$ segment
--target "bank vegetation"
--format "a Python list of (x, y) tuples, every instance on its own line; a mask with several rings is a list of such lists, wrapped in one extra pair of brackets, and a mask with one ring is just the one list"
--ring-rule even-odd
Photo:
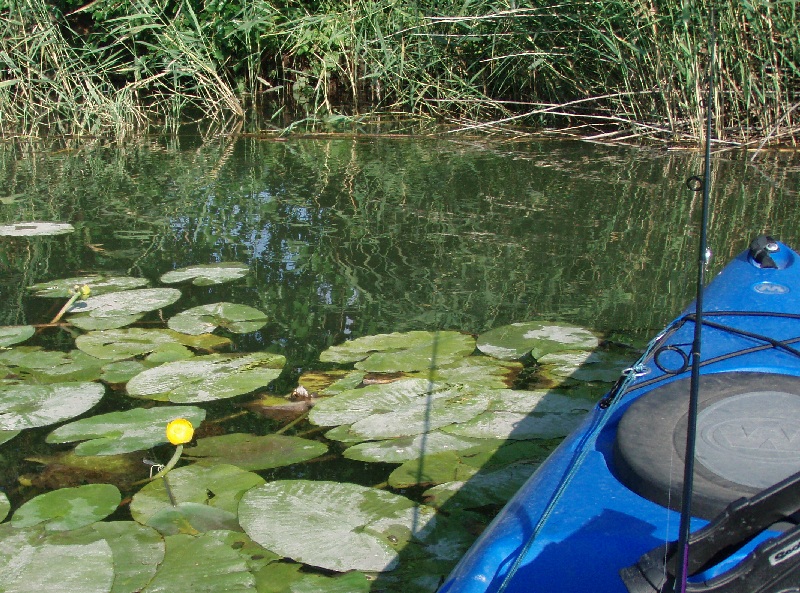
[[(543, 130), (606, 141), (696, 142), (702, 139), (709, 49), (709, 0), (690, 3), (673, 0), (454, 1), (443, 0), (0, 0), (0, 133), (1, 137), (65, 135), (122, 137), (146, 131), (173, 130), (192, 118), (226, 129), (253, 131), (282, 131), (396, 116), (436, 122), (454, 130), (500, 133)], [(797, 0), (716, 0), (715, 136), (719, 142), (749, 147), (795, 143), (800, 137), (800, 18)]]

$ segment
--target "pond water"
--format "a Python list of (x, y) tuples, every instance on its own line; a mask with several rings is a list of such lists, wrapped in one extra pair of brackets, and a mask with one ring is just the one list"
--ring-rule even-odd
[[(357, 438), (325, 438), (325, 430), (302, 418), (286, 429), (286, 418), (265, 417), (261, 403), (268, 396), (286, 396), (299, 384), (315, 385), (308, 373), (353, 366), (320, 362), (320, 353), (347, 340), (399, 331), (461, 332), (477, 336), (511, 323), (541, 320), (585, 327), (629, 357), (693, 298), (700, 196), (686, 190), (685, 179), (703, 169), (699, 153), (551, 141), (345, 137), (291, 139), (149, 139), (123, 146), (40, 147), (13, 143), (0, 145), (0, 225), (29, 221), (70, 222), (76, 231), (52, 237), (0, 237), (0, 326), (34, 325), (37, 334), (12, 349), (37, 347), (68, 353), (85, 330), (69, 324), (47, 325), (66, 300), (33, 296), (30, 285), (98, 273), (140, 277), (161, 288), (163, 273), (195, 265), (234, 261), (245, 266), (246, 276), (220, 285), (169, 284), (181, 291), (180, 300), (138, 320), (133, 327), (162, 330), (176, 313), (201, 305), (230, 301), (256, 308), (266, 316), (265, 326), (242, 334), (219, 329), (215, 334), (232, 340), (221, 352), (281, 354), (286, 360), (268, 384), (228, 399), (192, 403), (206, 414), (196, 436), (203, 438), (238, 433), (260, 436), (279, 432), (326, 444), (328, 452), (311, 460), (253, 471), (271, 484), (286, 480), (316, 481), (330, 489), (310, 493), (279, 491), (272, 500), (300, 501), (293, 517), (291, 507), (280, 511), (299, 524), (293, 538), (313, 549), (326, 523), (315, 524), (308, 507), (327, 507), (324, 497), (356, 500), (362, 491), (337, 492), (335, 482), (369, 487), (361, 506), (392, 507), (401, 496), (418, 502), (436, 479), (398, 485), (389, 479), (400, 464), (342, 458), (341, 451)], [(800, 160), (792, 153), (768, 153), (753, 161), (745, 154), (729, 152), (714, 156), (710, 245), (714, 252), (712, 273), (763, 231), (792, 244), (800, 246)], [(69, 419), (24, 430), (0, 446), (0, 484), (11, 508), (0, 538), (0, 556), (18, 545), (33, 550), (48, 533), (21, 536), (9, 526), (18, 507), (44, 493), (96, 482), (116, 484), (123, 499), (110, 519), (131, 523), (130, 497), (135, 499), (150, 471), (140, 458), (166, 461), (174, 448), (160, 444), (118, 458), (134, 462), (120, 471), (109, 469), (91, 455), (83, 465), (65, 456), (76, 443), (55, 444), (47, 435)], [(268, 561), (253, 552), (241, 579), (224, 590), (299, 591), (433, 590), (454, 559), (411, 546), (404, 535), (383, 534), (399, 551), (400, 567), (383, 577), (364, 567), (368, 581), (337, 576), (354, 567), (314, 561), (314, 555), (280, 550)], [(123, 382), (105, 379), (105, 396), (80, 418), (141, 408), (159, 408), (166, 402), (129, 397)], [(470, 527), (467, 535), (439, 540), (462, 550), (501, 503), (494, 499), (465, 510), (440, 504), (440, 513)], [(540, 384), (532, 357), (508, 374), (510, 386), (520, 391)], [(5, 384), (53, 382), (5, 360)], [(190, 527), (171, 519), (158, 524), (162, 533), (192, 534), (194, 546), (204, 532), (195, 516)], [(129, 590), (160, 585), (152, 573)], [(252, 517), (245, 529), (249, 536), (263, 528)], [(555, 444), (553, 439), (542, 439), (539, 458)], [(251, 495), (249, 515), (264, 514)], [(398, 497), (370, 501), (375, 491)], [(181, 546), (169, 539), (166, 557)], [(231, 524), (215, 516), (216, 531)], [(248, 548), (239, 540), (225, 550)], [(344, 514), (332, 504), (327, 515)]]

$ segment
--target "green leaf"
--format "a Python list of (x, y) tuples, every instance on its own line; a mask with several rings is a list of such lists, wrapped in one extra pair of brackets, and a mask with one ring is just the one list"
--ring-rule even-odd
[(448, 510), (458, 508), (478, 508), (490, 505), (500, 506), (506, 503), (519, 489), (537, 468), (539, 464), (527, 462), (519, 462), (502, 468), (489, 471), (480, 470), (466, 480), (443, 483), (426, 490), (423, 495), (425, 502), (441, 509), (446, 503)]
[(181, 533), (192, 535), (209, 531), (222, 530), (233, 530), (240, 529), (235, 514), (225, 510), (199, 503), (187, 502), (181, 502), (174, 505), (165, 506), (148, 519), (147, 525), (155, 529), (163, 535), (173, 535)]
[(0, 430), (0, 445), (10, 440), (19, 434), (22, 430)]
[(54, 222), (20, 222), (13, 224), (0, 226), (0, 236), (26, 237), (60, 235), (74, 232), (74, 228), (71, 224)]
[(192, 280), (192, 283), (197, 286), (206, 286), (219, 284), (232, 281), (243, 277), (249, 273), (249, 266), (236, 262), (221, 262), (210, 264), (189, 266), (171, 271), (166, 273), (161, 276), (160, 280), (167, 284), (177, 283)]
[(166, 433), (166, 425), (171, 421), (178, 418), (186, 418), (197, 428), (205, 417), (205, 410), (190, 406), (169, 406), (149, 409), (140, 408), (119, 412), (115, 412), (82, 419), (62, 426), (50, 433), (45, 440), (49, 443), (64, 443), (78, 441), (85, 441), (76, 447), (75, 452), (81, 455), (112, 455), (147, 449), (167, 442)]
[(472, 353), (475, 348), (475, 339), (468, 335), (452, 331), (431, 332), (414, 331), (405, 333), (396, 333), (362, 337), (330, 348), (320, 355), (320, 361), (325, 362), (345, 363), (357, 362), (356, 368), (370, 372), (407, 372), (418, 371), (450, 365)]
[[(191, 465), (174, 469), (166, 475), (174, 500), (179, 503), (194, 503), (208, 506), (236, 515), (239, 501), (245, 491), (264, 483), (264, 479), (256, 474), (231, 465), (220, 464), (212, 466)], [(146, 524), (161, 511), (172, 507), (172, 502), (162, 480), (158, 479), (150, 482), (134, 495), (130, 505), (131, 514), (136, 521)]]
[(168, 320), (168, 327), (172, 330), (187, 334), (194, 335), (213, 332), (218, 326), (233, 333), (242, 334), (253, 332), (263, 327), (268, 321), (265, 314), (257, 309), (244, 305), (226, 302), (221, 302), (191, 308), (176, 315)]
[(5, 519), (9, 512), (11, 507), (10, 502), (7, 496), (4, 492), (0, 492), (0, 522)]
[(173, 361), (176, 353), (182, 353), (185, 358), (193, 355), (186, 347), (208, 350), (214, 349), (230, 344), (230, 340), (209, 334), (201, 336), (189, 336), (166, 329), (151, 329), (131, 328), (129, 329), (114, 329), (99, 331), (94, 331), (78, 337), (76, 341), (77, 348), (94, 357), (106, 360), (120, 360), (150, 354), (171, 353)]
[(86, 285), (90, 287), (92, 297), (107, 293), (135, 289), (148, 285), (147, 279), (124, 276), (109, 276), (101, 274), (92, 274), (83, 276), (57, 279), (28, 286), (28, 290), (33, 291), (34, 296), (50, 298), (68, 298), (72, 296), (75, 286), (82, 286)]
[(7, 347), (17, 343), (23, 342), (34, 335), (35, 329), (33, 326), (25, 325), (19, 326), (0, 326), (0, 347)]
[(343, 455), (347, 458), (362, 461), (388, 463), (399, 463), (418, 458), (424, 454), (429, 454), (446, 451), (464, 450), (473, 447), (481, 441), (474, 439), (468, 439), (436, 431), (411, 437), (394, 438), (385, 440), (364, 442), (350, 447), (344, 451)]
[(564, 323), (541, 321), (533, 321), (521, 323), (515, 323), (493, 329), (479, 336), (477, 342), (478, 349), (485, 354), (503, 360), (516, 360), (529, 353), (536, 359), (548, 353), (569, 350), (590, 350), (599, 346), (599, 339), (591, 332), (584, 328)]
[(47, 385), (36, 385), (24, 384), (6, 380), (0, 380), (0, 430), (19, 430), (52, 424), (80, 415), (90, 409), (99, 402), (105, 392), (104, 386), (95, 382), (66, 383)]
[(200, 592), (252, 593), (255, 586), (255, 580), (246, 563), (239, 553), (226, 543), (226, 531), (212, 531), (195, 537), (181, 534), (166, 537), (166, 554), (151, 582), (143, 589), (141, 593), (157, 593), (183, 591)]
[(300, 562), (327, 569), (342, 572), (353, 570), (377, 571), (392, 570), (399, 562), (398, 552), (414, 539), (424, 538), (433, 526), (434, 516), (431, 509), (398, 495), (354, 484), (325, 481), (284, 480), (271, 482), (248, 490), (242, 498), (239, 507), (239, 520), (246, 533), (255, 541), (266, 548)]
[(89, 313), (84, 313), (80, 314), (71, 314), (68, 321), (74, 326), (86, 331), (94, 331), (116, 329), (122, 328), (137, 322), (144, 317), (144, 313), (128, 315), (112, 315), (101, 317), (94, 317)]
[(632, 363), (629, 357), (615, 353), (600, 351), (569, 351), (549, 354), (539, 357), (538, 361), (541, 365), (545, 365), (541, 372), (559, 377), (568, 377), (578, 381), (589, 381), (614, 382), (619, 378), (621, 371)]
[(69, 313), (88, 313), (93, 317), (102, 317), (126, 315), (132, 315), (157, 310), (172, 304), (180, 298), (181, 294), (179, 290), (170, 288), (150, 288), (148, 289), (135, 289), (108, 293), (77, 301), (69, 311)]
[(509, 387), (517, 374), (524, 368), (521, 363), (513, 361), (503, 361), (489, 356), (470, 356), (445, 367), (440, 367), (432, 371), (419, 371), (412, 375), (438, 382), (467, 385), (472, 388), (489, 389), (500, 389)]
[(79, 350), (73, 350), (69, 352), (53, 351), (46, 351), (39, 347), (21, 346), (0, 353), (0, 363), (13, 369), (17, 375), (26, 380), (38, 383), (93, 381), (99, 378), (101, 373), (101, 367), (104, 362)]
[(268, 384), (279, 376), (286, 359), (281, 355), (261, 352), (244, 355), (234, 354), (229, 355), (215, 354), (195, 357), (189, 360), (172, 362), (147, 370), (132, 378), (127, 385), (128, 395), (177, 403), (190, 403), (220, 400), (251, 392)]
[(252, 434), (234, 433), (224, 435), (199, 439), (195, 447), (185, 450), (184, 456), (201, 460), (207, 464), (227, 463), (248, 470), (262, 470), (299, 463), (325, 454), (328, 449), (323, 443), (294, 436), (276, 435), (257, 436)]
[(12, 525), (19, 528), (28, 527), (39, 524), (44, 524), (45, 529), (51, 531), (60, 531), (76, 529), (103, 519), (115, 511), (121, 501), (121, 496), (117, 487), (109, 484), (89, 484), (73, 488), (64, 488), (42, 494), (30, 500), (17, 509), (11, 520)]

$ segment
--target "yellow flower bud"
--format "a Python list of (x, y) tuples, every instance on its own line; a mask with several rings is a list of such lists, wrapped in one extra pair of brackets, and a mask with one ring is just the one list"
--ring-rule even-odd
[(166, 430), (167, 439), (174, 445), (181, 445), (190, 442), (193, 436), (194, 429), (190, 421), (183, 418), (178, 418), (168, 423)]
[(80, 292), (83, 298), (85, 298), (89, 296), (91, 292), (89, 285), (84, 285), (80, 288)]

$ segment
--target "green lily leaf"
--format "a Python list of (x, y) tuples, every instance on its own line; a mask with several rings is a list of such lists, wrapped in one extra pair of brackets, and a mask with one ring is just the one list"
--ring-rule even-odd
[(163, 283), (170, 284), (192, 280), (192, 283), (197, 286), (206, 286), (220, 284), (238, 279), (243, 277), (249, 273), (249, 266), (236, 262), (220, 262), (211, 264), (189, 266), (171, 271), (162, 275), (160, 279)]
[(21, 528), (43, 524), (47, 531), (60, 531), (76, 529), (103, 519), (115, 511), (121, 502), (121, 495), (117, 487), (109, 484), (90, 484), (72, 488), (64, 488), (42, 494), (30, 500), (17, 509), (10, 522), (16, 527)]
[(89, 381), (97, 380), (101, 373), (101, 367), (104, 362), (79, 350), (74, 350), (67, 353), (59, 351), (46, 351), (39, 347), (21, 346), (0, 353), (0, 363), (14, 370), (15, 374), (26, 380), (38, 383)]
[(29, 286), (28, 290), (33, 291), (34, 296), (50, 298), (68, 298), (72, 296), (75, 286), (81, 286), (88, 285), (91, 290), (91, 295), (96, 296), (107, 293), (134, 289), (146, 286), (149, 282), (145, 279), (126, 276), (109, 276), (101, 274), (92, 274), (83, 276), (51, 280), (51, 281), (39, 283)]
[(47, 542), (62, 545), (89, 544), (99, 541), (104, 541), (110, 546), (113, 557), (113, 571), (114, 575), (111, 593), (137, 593), (151, 580), (164, 557), (165, 547), (162, 537), (156, 530), (132, 521), (101, 521), (77, 530), (61, 532), (48, 536)]
[(411, 375), (418, 377), (444, 383), (468, 385), (472, 388), (489, 389), (500, 389), (509, 387), (513, 383), (514, 377), (524, 368), (521, 363), (513, 361), (503, 361), (489, 356), (470, 356), (460, 360), (454, 364), (438, 368), (433, 371), (419, 371)]
[(10, 440), (19, 434), (22, 430), (0, 430), (0, 445)]
[(88, 333), (77, 338), (76, 345), (80, 350), (94, 357), (106, 360), (120, 360), (149, 354), (157, 357), (168, 354), (173, 361), (177, 355), (187, 359), (193, 355), (187, 348), (211, 350), (231, 344), (229, 339), (208, 334), (201, 336), (189, 336), (166, 329), (151, 329), (131, 328), (129, 329), (113, 329)]
[(148, 409), (138, 408), (121, 412), (113, 412), (79, 420), (62, 426), (50, 433), (45, 440), (49, 443), (65, 443), (85, 440), (75, 448), (75, 452), (80, 455), (112, 455), (147, 449), (167, 442), (166, 433), (166, 425), (171, 421), (178, 418), (186, 418), (196, 427), (204, 420), (206, 412), (200, 408), (189, 406), (170, 406)]
[(35, 328), (33, 326), (25, 325), (20, 326), (0, 326), (0, 347), (7, 347), (22, 342), (33, 336), (35, 332)]
[[(231, 465), (220, 464), (212, 466), (191, 465), (174, 469), (168, 473), (166, 477), (174, 499), (179, 503), (195, 503), (215, 508), (235, 516), (240, 499), (246, 490), (264, 484), (264, 479), (256, 474)], [(150, 482), (134, 495), (130, 507), (131, 514), (136, 521), (148, 525), (152, 518), (165, 509), (172, 508), (172, 502), (162, 480), (158, 479)]]
[(148, 519), (147, 525), (155, 529), (163, 535), (175, 535), (181, 533), (192, 535), (215, 530), (239, 530), (236, 514), (225, 510), (203, 504), (190, 502), (180, 502), (175, 505), (165, 506)]
[(354, 484), (325, 481), (285, 480), (270, 482), (246, 491), (239, 505), (239, 520), (246, 533), (255, 541), (266, 548), (300, 562), (339, 572), (354, 570), (371, 571), (382, 571), (394, 569), (399, 561), (398, 552), (413, 540), (425, 539), (433, 527), (434, 517), (431, 509), (398, 495)]
[(325, 426), (351, 423), (349, 431), (355, 435), (371, 439), (380, 439), (414, 435), (433, 430), (457, 422), (465, 422), (487, 409), (490, 398), (480, 394), (474, 394), (463, 388), (452, 386), (433, 385), (422, 379), (406, 379), (392, 383), (368, 386), (364, 388), (347, 391), (321, 401), (310, 411), (309, 418), (312, 423)]
[(29, 593), (33, 591), (45, 591), (55, 593), (110, 593), (114, 579), (113, 554), (110, 546), (104, 539), (85, 545), (54, 545), (46, 543), (37, 545), (25, 544), (16, 547), (11, 554), (5, 550), (0, 551), (0, 560), (6, 555), (10, 561), (0, 561), (0, 580), (4, 593)]
[(351, 572), (333, 577), (314, 574), (303, 574), (295, 581), (289, 585), (289, 593), (369, 593), (371, 586), (371, 582), (362, 572)]
[(614, 382), (618, 379), (623, 369), (630, 365), (631, 361), (629, 357), (614, 353), (599, 351), (569, 351), (549, 354), (539, 357), (538, 362), (542, 365), (546, 365), (542, 372), (546, 374), (550, 374), (561, 377), (568, 377), (580, 381)]
[(255, 587), (255, 581), (243, 557), (225, 541), (226, 531), (212, 531), (195, 536), (180, 534), (165, 537), (166, 554), (151, 582), (143, 589), (141, 593), (158, 593), (178, 591), (196, 591), (238, 593), (252, 593)]
[(480, 439), (468, 439), (435, 431), (421, 435), (360, 443), (345, 450), (343, 454), (346, 458), (362, 461), (388, 463), (399, 463), (418, 458), (424, 454), (429, 454), (446, 451), (452, 451), (469, 449), (480, 443)]
[(69, 311), (69, 313), (88, 313), (93, 317), (102, 317), (126, 315), (132, 315), (157, 310), (172, 304), (180, 298), (181, 294), (179, 290), (170, 288), (151, 288), (147, 289), (134, 289), (108, 293), (96, 296), (91, 296), (84, 300), (77, 301)]
[(252, 434), (234, 433), (230, 434), (199, 439), (196, 446), (186, 450), (184, 456), (200, 460), (208, 464), (226, 463), (248, 470), (261, 470), (299, 463), (325, 454), (328, 449), (323, 443), (294, 436), (276, 435), (257, 436)]
[(10, 502), (7, 496), (4, 492), (0, 492), (0, 522), (3, 521), (9, 512), (11, 507)]
[(53, 424), (82, 414), (98, 403), (105, 393), (104, 385), (92, 382), (66, 383), (47, 385), (33, 385), (0, 379), (0, 430), (19, 430)]
[(54, 222), (20, 222), (13, 224), (0, 226), (0, 236), (28, 237), (39, 236), (49, 236), (65, 234), (74, 232), (74, 228), (71, 224)]
[(570, 350), (590, 350), (599, 346), (599, 339), (590, 331), (581, 327), (563, 323), (540, 321), (516, 323), (496, 328), (479, 336), (477, 342), (478, 349), (485, 354), (503, 360), (516, 360), (530, 353), (535, 360), (548, 353)]
[(262, 328), (268, 321), (265, 314), (257, 309), (244, 305), (226, 302), (221, 302), (191, 308), (176, 315), (168, 320), (168, 327), (172, 330), (187, 334), (194, 335), (213, 332), (218, 326), (233, 333), (242, 334), (253, 332)]
[(261, 352), (244, 355), (235, 354), (229, 355), (214, 354), (195, 357), (190, 360), (170, 362), (145, 371), (134, 377), (127, 383), (127, 390), (130, 396), (180, 403), (191, 403), (220, 400), (251, 392), (268, 384), (279, 376), (286, 359), (281, 355)]
[(68, 321), (74, 326), (86, 331), (97, 331), (123, 328), (137, 322), (144, 317), (144, 313), (128, 315), (112, 315), (101, 317), (95, 317), (89, 313), (71, 314)]
[(346, 363), (357, 362), (356, 368), (369, 372), (405, 372), (420, 371), (449, 365), (471, 354), (475, 348), (475, 339), (468, 335), (452, 331), (431, 332), (413, 331), (411, 332), (386, 334), (362, 337), (327, 349), (319, 356), (322, 362)]
[(466, 480), (443, 483), (426, 490), (423, 495), (426, 502), (437, 508), (441, 508), (447, 503), (448, 509), (455, 508), (477, 508), (489, 505), (501, 506), (511, 498), (535, 471), (539, 464), (527, 462), (519, 462), (502, 468), (490, 471), (480, 470)]
[(126, 383), (129, 379), (138, 374), (151, 367), (137, 360), (125, 360), (106, 364), (102, 368), (102, 373), (100, 378), (107, 383), (116, 384)]

